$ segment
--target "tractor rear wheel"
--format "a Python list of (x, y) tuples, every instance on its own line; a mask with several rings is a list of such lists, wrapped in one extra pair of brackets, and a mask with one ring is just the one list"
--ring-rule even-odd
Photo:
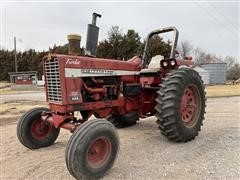
[(136, 124), (139, 119), (139, 117), (137, 113), (138, 112), (133, 111), (127, 114), (123, 115), (121, 115), (113, 114), (108, 117), (107, 120), (113, 124), (116, 128), (123, 128), (132, 126)]
[(200, 76), (195, 70), (188, 68), (183, 68), (169, 73), (160, 86), (160, 90), (157, 92), (158, 96), (156, 99), (156, 104), (155, 108), (156, 112), (157, 122), (162, 133), (164, 135), (170, 140), (177, 142), (186, 142), (191, 140), (195, 138), (198, 134), (201, 128), (202, 123), (204, 119), (205, 107), (205, 95), (204, 86)]
[(119, 140), (117, 132), (115, 128), (111, 123), (106, 120), (100, 119), (92, 120), (86, 122), (75, 131), (70, 138), (66, 148), (65, 154), (67, 167), (71, 175), (78, 179), (98, 179), (104, 176), (106, 173), (112, 166), (117, 156), (118, 151), (119, 147)]
[(19, 120), (17, 126), (17, 136), (20, 142), (26, 147), (30, 149), (36, 149), (49, 146), (53, 144), (57, 138), (59, 134), (60, 130), (59, 128), (55, 128), (53, 125), (46, 122), (43, 123), (41, 119), (41, 113), (44, 111), (48, 112), (50, 110), (47, 108), (35, 108), (25, 113)]

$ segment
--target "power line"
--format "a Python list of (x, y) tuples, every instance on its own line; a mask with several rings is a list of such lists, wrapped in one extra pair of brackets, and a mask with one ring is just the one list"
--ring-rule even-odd
[(231, 34), (233, 33), (234, 34), (237, 32), (233, 32), (232, 29), (228, 29), (227, 26), (226, 26), (214, 16), (210, 13), (196, 1), (194, 1), (196, 5), (200, 8), (210, 17), (217, 23), (221, 25), (221, 26), (225, 28), (225, 31), (226, 29), (228, 33), (229, 31), (231, 35), (234, 39), (236, 39), (234, 35)]
[(228, 31), (231, 31), (232, 33), (236, 33), (231, 30), (233, 29), (228, 29), (226, 25), (225, 27), (225, 23), (224, 25), (221, 21), (218, 20), (220, 19), (218, 19), (210, 13), (208, 13), (210, 12), (198, 3), (199, 2), (194, 1), (198, 7), (199, 7), (209, 16), (216, 22), (220, 24), (222, 26)]
[(239, 32), (239, 27), (236, 27), (235, 24), (233, 24), (231, 20), (228, 18), (230, 17), (228, 17), (214, 6), (212, 2), (208, 1), (207, 1), (210, 6), (221, 16), (232, 25), (233, 28), (238, 32)]

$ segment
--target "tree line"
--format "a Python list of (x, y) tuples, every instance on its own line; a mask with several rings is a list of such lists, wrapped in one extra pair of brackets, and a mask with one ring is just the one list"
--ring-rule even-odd
[[(136, 55), (142, 56), (145, 44), (146, 42), (141, 40), (141, 38), (138, 33), (134, 30), (130, 29), (124, 34), (118, 26), (112, 26), (108, 33), (108, 37), (98, 43), (97, 50), (97, 57), (102, 58), (107, 58), (119, 60), (126, 60), (131, 58)], [(197, 64), (213, 62), (227, 62), (228, 68), (228, 79), (236, 79), (240, 78), (240, 67), (237, 62), (236, 58), (228, 56), (223, 58), (214, 55), (206, 52), (199, 48), (194, 48), (189, 41), (184, 41), (179, 44), (177, 51), (178, 56), (182, 58), (190, 55), (194, 57), (196, 65)], [(42, 76), (43, 70), (43, 65), (42, 58), (49, 53), (66, 54), (68, 53), (68, 43), (63, 45), (54, 45), (53, 47), (49, 47), (48, 51), (37, 51), (33, 49), (30, 49), (23, 52), (17, 52), (18, 67), (18, 71), (37, 71), (39, 78)], [(14, 59), (14, 51), (12, 51), (1, 49), (0, 52), (0, 80), (9, 80), (8, 72), (15, 72)], [(152, 57), (158, 54), (162, 54), (165, 58), (169, 57), (171, 48), (171, 41), (165, 41), (161, 36), (155, 35), (150, 42), (150, 47), (148, 57)], [(85, 48), (81, 47), (81, 54), (84, 55), (84, 49)]]

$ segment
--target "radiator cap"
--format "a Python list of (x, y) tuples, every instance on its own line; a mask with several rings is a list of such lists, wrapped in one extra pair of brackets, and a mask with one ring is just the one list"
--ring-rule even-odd
[(77, 34), (69, 34), (68, 36), (67, 34), (68, 42), (68, 54), (71, 55), (80, 55), (80, 46), (81, 36)]
[(70, 34), (68, 35), (67, 36), (68, 40), (77, 40), (81, 41), (81, 36), (77, 34)]

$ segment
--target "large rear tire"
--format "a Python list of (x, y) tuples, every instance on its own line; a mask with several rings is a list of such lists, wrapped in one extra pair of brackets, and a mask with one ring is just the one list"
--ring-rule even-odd
[(118, 151), (119, 147), (119, 140), (117, 132), (115, 128), (111, 123), (106, 120), (100, 119), (95, 120), (91, 120), (86, 122), (75, 131), (71, 137), (67, 145), (65, 153), (67, 167), (71, 175), (78, 179), (98, 179), (104, 176), (106, 173), (112, 166), (117, 156)]
[(205, 95), (204, 86), (200, 76), (195, 70), (188, 68), (183, 68), (169, 73), (160, 86), (162, 86), (158, 92), (158, 96), (156, 99), (156, 104), (155, 108), (156, 112), (157, 122), (162, 133), (164, 135), (170, 140), (177, 142), (186, 142), (191, 140), (195, 138), (200, 130), (203, 123), (205, 110)]
[(50, 110), (47, 108), (35, 108), (25, 113), (19, 120), (17, 126), (17, 136), (20, 142), (26, 147), (30, 149), (36, 149), (49, 146), (53, 144), (57, 138), (59, 134), (60, 130), (59, 128), (55, 128), (52, 124), (47, 123), (42, 123), (41, 118), (41, 113), (44, 111), (48, 112)]

